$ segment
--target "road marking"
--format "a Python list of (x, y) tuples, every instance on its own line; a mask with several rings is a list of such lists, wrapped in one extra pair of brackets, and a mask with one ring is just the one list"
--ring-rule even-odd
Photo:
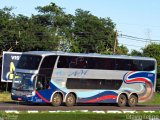
[(80, 112), (88, 112), (88, 110), (80, 110)]
[(16, 110), (5, 110), (6, 113), (14, 113), (19, 114), (20, 112)]
[(33, 111), (26, 111), (29, 113), (38, 113), (40, 111), (35, 110), (31, 110)]
[(113, 110), (111, 111), (107, 111), (107, 113), (123, 113), (121, 111), (117, 111)]
[(124, 114), (125, 113), (136, 113), (136, 111), (135, 110), (131, 111), (133, 110), (122, 110)]
[(105, 114), (105, 111), (91, 111), (94, 113), (101, 113)]
[(142, 112), (149, 113), (154, 113), (156, 111), (144, 111)]
[(58, 111), (47, 111), (50, 113), (56, 113)]

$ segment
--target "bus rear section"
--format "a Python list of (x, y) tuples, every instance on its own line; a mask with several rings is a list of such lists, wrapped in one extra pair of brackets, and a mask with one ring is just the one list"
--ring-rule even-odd
[[(116, 103), (120, 106), (128, 106), (133, 107), (139, 102), (145, 102), (151, 99), (155, 91), (156, 81), (156, 60), (151, 58), (135, 57), (107, 56), (108, 57), (95, 56), (97, 57), (71, 56), (60, 56), (58, 62), (57, 67), (53, 73), (54, 78), (52, 79), (53, 84), (63, 92), (55, 92), (58, 99), (63, 100), (67, 106), (71, 106), (77, 103)], [(54, 99), (54, 94), (51, 98)]]

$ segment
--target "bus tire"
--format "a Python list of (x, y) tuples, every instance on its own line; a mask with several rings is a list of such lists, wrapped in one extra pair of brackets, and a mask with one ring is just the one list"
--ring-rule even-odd
[(118, 99), (118, 103), (117, 103), (119, 107), (123, 107), (126, 106), (127, 102), (127, 98), (126, 95), (122, 94), (121, 94)]
[(65, 101), (66, 106), (71, 107), (69, 106), (74, 106), (76, 102), (76, 98), (74, 94), (70, 93), (69, 93), (66, 98), (66, 103)]
[(55, 93), (52, 98), (52, 100), (51, 104), (56, 107), (56, 106), (60, 106), (62, 103), (62, 98), (61, 94), (57, 93)]
[(136, 104), (138, 103), (138, 97), (135, 95), (131, 95), (128, 100), (128, 105), (129, 107), (133, 107), (137, 105)]

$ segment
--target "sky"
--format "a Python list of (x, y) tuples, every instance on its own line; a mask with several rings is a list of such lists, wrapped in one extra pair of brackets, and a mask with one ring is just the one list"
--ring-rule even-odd
[[(80, 8), (84, 10), (90, 11), (93, 15), (104, 18), (110, 17), (116, 25), (116, 29), (117, 29), (119, 35), (118, 39), (119, 43), (124, 45), (128, 48), (130, 52), (134, 49), (139, 51), (151, 42), (155, 40), (159, 40), (160, 41), (160, 13), (159, 15), (160, 9), (160, 0), (1, 0), (0, 6), (0, 10), (1, 9), (6, 6), (10, 7), (10, 6), (14, 7), (13, 13), (18, 14), (22, 14), (27, 16), (31, 16), (33, 14), (37, 14), (37, 11), (34, 9), (38, 6), (42, 6), (49, 5), (49, 3), (53, 2), (64, 9), (65, 12), (74, 15), (76, 8)], [(138, 41), (131, 39), (123, 38), (122, 39), (121, 34), (141, 38), (150, 39), (148, 40)], [(158, 41), (155, 43), (160, 43)]]

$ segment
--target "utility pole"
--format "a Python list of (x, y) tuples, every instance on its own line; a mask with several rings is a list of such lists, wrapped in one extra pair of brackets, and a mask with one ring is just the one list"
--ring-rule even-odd
[(115, 32), (115, 36), (114, 45), (113, 54), (116, 54), (117, 40), (117, 36), (118, 34), (117, 33), (117, 29)]
[(147, 37), (146, 41), (146, 45), (145, 46), (149, 45), (150, 43), (151, 45), (151, 39), (150, 35), (151, 31), (150, 29), (147, 29), (146, 35)]

